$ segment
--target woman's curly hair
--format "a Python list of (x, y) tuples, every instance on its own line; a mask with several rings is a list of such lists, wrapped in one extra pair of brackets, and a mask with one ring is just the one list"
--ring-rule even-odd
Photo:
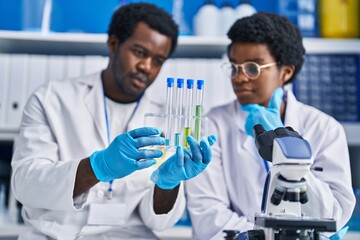
[(278, 67), (286, 65), (294, 65), (295, 67), (294, 73), (287, 83), (293, 82), (302, 67), (304, 60), (305, 49), (302, 42), (302, 35), (298, 28), (287, 18), (276, 14), (260, 12), (250, 16), (239, 19), (232, 25), (227, 34), (228, 37), (231, 41), (227, 50), (229, 55), (232, 44), (237, 42), (248, 43), (258, 43), (267, 45), (268, 48), (271, 54), (275, 59)]

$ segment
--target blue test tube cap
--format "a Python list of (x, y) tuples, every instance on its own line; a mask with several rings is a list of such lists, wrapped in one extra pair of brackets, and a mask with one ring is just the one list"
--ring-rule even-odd
[(167, 80), (167, 87), (171, 87), (169, 88), (173, 87), (174, 82), (174, 78), (170, 77), (168, 77)]
[(182, 78), (178, 78), (177, 81), (177, 88), (183, 88), (184, 84), (184, 79)]
[(203, 90), (204, 84), (204, 80), (197, 80), (197, 89), (201, 90), (202, 88)]
[(192, 89), (194, 84), (194, 80), (192, 79), (187, 79), (187, 87), (188, 89)]

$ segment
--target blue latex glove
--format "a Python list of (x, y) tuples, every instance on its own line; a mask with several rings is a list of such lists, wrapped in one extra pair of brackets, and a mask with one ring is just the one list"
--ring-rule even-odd
[(347, 232), (349, 228), (349, 226), (346, 226), (340, 230), (336, 233), (334, 235), (330, 236), (329, 240), (339, 240), (343, 239), (343, 238)]
[(155, 128), (145, 127), (143, 128), (139, 128), (117, 136), (109, 146), (105, 150), (94, 152), (90, 157), (90, 163), (97, 179), (103, 182), (106, 182), (115, 179), (124, 177), (132, 173), (137, 170), (147, 168), (156, 163), (155, 158), (162, 157), (162, 153), (160, 150), (138, 149), (142, 147), (154, 145), (165, 145), (165, 139), (159, 136), (156, 136), (161, 132)]
[(176, 153), (159, 166), (151, 175), (151, 179), (156, 185), (162, 189), (172, 189), (179, 185), (181, 181), (190, 179), (196, 176), (202, 172), (207, 166), (212, 158), (211, 147), (216, 141), (216, 137), (212, 135), (207, 138), (203, 138), (199, 144), (192, 136), (187, 136), (187, 140), (190, 146), (191, 154), (188, 150), (184, 150), (181, 146), (177, 146)]
[(256, 104), (249, 104), (241, 106), (241, 109), (250, 112), (248, 116), (245, 123), (245, 127), (246, 133), (250, 136), (254, 137), (253, 128), (256, 124), (261, 124), (266, 131), (273, 130), (279, 127), (284, 127), (281, 119), (280, 110), (281, 105), (283, 97), (283, 88), (277, 88), (272, 95), (270, 100), (269, 107), (267, 108), (263, 106)]

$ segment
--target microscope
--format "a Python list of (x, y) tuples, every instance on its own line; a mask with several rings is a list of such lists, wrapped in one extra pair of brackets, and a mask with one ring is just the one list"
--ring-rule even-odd
[[(229, 230), (224, 231), (226, 234), (225, 239), (244, 240), (320, 240), (320, 232), (332, 232), (336, 231), (336, 222), (332, 219), (316, 219), (302, 214), (301, 205), (308, 202), (307, 191), (307, 183), (304, 177), (309, 171), (313, 162), (311, 148), (308, 142), (290, 127), (282, 127), (269, 131), (265, 131), (262, 125), (258, 124), (253, 127), (256, 146), (261, 157), (267, 161), (272, 162), (272, 166), (269, 170), (265, 183), (262, 200), (261, 213), (255, 215), (255, 229), (244, 232)], [(320, 168), (314, 170), (322, 171)]]

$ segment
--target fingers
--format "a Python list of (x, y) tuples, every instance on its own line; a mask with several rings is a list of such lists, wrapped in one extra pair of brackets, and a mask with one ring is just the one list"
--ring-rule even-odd
[[(203, 159), (203, 163), (208, 164), (210, 161), (212, 157), (211, 147), (207, 139), (208, 138), (203, 138), (200, 142), (200, 147), (202, 151)], [(214, 136), (213, 134), (212, 136)], [(216, 141), (216, 138), (215, 139)]]
[(253, 129), (254, 125), (253, 125), (252, 121), (251, 121), (247, 119), (245, 123), (245, 127), (246, 133), (248, 136), (254, 137)]
[(195, 139), (191, 136), (187, 136), (187, 138), (186, 138), (190, 147), (191, 152), (192, 156), (192, 160), (196, 163), (198, 163), (202, 162), (202, 157), (203, 159), (202, 153), (200, 147), (200, 146)]
[(138, 154), (138, 158), (136, 159), (145, 159), (158, 158), (162, 156), (163, 155), (162, 151), (158, 150), (142, 149), (140, 150), (139, 150)]
[(175, 155), (176, 161), (176, 163), (178, 167), (182, 167), (184, 164), (184, 150), (181, 146), (177, 146)]
[(165, 145), (165, 139), (163, 137), (155, 136), (142, 136), (144, 137), (139, 137), (136, 139), (134, 139), (136, 146), (134, 146), (138, 148), (142, 147), (156, 145)]
[(156, 160), (154, 159), (145, 159), (143, 160), (135, 161), (136, 164), (139, 169), (142, 169), (147, 168), (155, 164), (156, 164)]
[(144, 127), (140, 128), (134, 129), (128, 132), (132, 138), (136, 138), (145, 136), (158, 135), (160, 134), (160, 130), (156, 128), (150, 127)]
[(261, 105), (255, 104), (248, 104), (244, 105), (241, 105), (241, 108), (242, 110), (250, 112), (255, 110), (261, 107), (259, 106)]
[(269, 108), (275, 109), (279, 110), (280, 109), (283, 98), (283, 89), (281, 88), (277, 88), (272, 95), (269, 103)]
[(209, 135), (211, 136), (207, 136), (209, 137), (207, 138), (210, 145), (211, 146), (215, 143), (217, 139), (215, 135)]

